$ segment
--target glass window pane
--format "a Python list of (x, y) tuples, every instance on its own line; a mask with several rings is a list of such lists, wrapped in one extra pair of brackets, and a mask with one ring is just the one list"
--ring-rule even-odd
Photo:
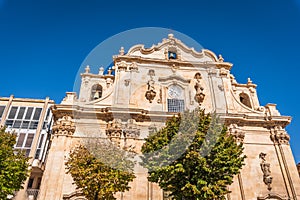
[(16, 146), (17, 147), (22, 147), (24, 141), (25, 135), (25, 133), (20, 133), (18, 139)]
[(32, 178), (30, 178), (28, 182), (28, 188), (32, 188), (34, 179)]
[[(47, 111), (47, 114), (45, 120), (48, 120), (49, 119), (50, 111), (50, 107)], [(1, 117), (1, 116), (0, 115), (0, 117)]]
[(5, 107), (6, 106), (0, 106), (0, 119), (2, 117)]
[(25, 107), (20, 107), (17, 117), (17, 119), (23, 119), (24, 114), (25, 110)]
[(29, 129), (37, 129), (38, 123), (38, 121), (32, 121), (30, 124)]
[(7, 127), (11, 127), (13, 124), (14, 120), (6, 120), (5, 126), (6, 125)]
[(25, 118), (26, 119), (31, 119), (31, 116), (33, 111), (33, 107), (29, 107), (27, 110), (27, 112)]
[(15, 107), (15, 106), (11, 108), (8, 118), (10, 119), (14, 119), (17, 111), (18, 107)]
[(19, 120), (16, 120), (13, 125), (13, 128), (20, 128), (21, 126), (21, 122), (23, 121)]
[(26, 149), (26, 157), (28, 157), (30, 152), (30, 149)]
[(37, 149), (35, 156), (35, 159), (38, 159), (40, 154), (40, 149)]
[(43, 129), (47, 129), (48, 124), (49, 123), (45, 122), (43, 124)]
[(28, 129), (29, 123), (29, 121), (23, 121), (21, 128), (24, 129)]
[(43, 108), (36, 108), (35, 111), (33, 118), (33, 120), (39, 120), (42, 109)]
[(43, 142), (44, 136), (44, 134), (42, 134), (40, 138), (40, 139), (39, 143), (38, 148), (41, 148)]
[(25, 147), (31, 147), (32, 142), (34, 137), (34, 134), (28, 134), (27, 139), (25, 145)]

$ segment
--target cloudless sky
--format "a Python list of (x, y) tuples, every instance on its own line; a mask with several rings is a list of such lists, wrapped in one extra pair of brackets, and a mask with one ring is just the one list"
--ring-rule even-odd
[(43, 98), (47, 96), (59, 103), (65, 95), (65, 91), (72, 91), (75, 77), (78, 69), (85, 58), (94, 47), (111, 36), (130, 29), (142, 27), (162, 27), (184, 33), (200, 43), (203, 47), (211, 50), (218, 54), (222, 54), (225, 60), (233, 63), (232, 72), (239, 83), (246, 83), (249, 76), (257, 86), (260, 104), (275, 103), (282, 115), (288, 115), (293, 117), (292, 123), (286, 128), (291, 136), (291, 146), (297, 163), (300, 162), (300, 109), (299, 104), (300, 96), (299, 92), (300, 70), (299, 57), (300, 38), (300, 0), (226, 0), (188, 0), (180, 1), (172, 0), (128, 1), (72, 0), (0, 0), (0, 64), (1, 68), (0, 87), (0, 96), (8, 96), (13, 93), (16, 97)]

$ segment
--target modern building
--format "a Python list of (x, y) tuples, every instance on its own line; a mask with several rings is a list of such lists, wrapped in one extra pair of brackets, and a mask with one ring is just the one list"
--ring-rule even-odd
[[(126, 52), (122, 47), (119, 54), (113, 57), (114, 66), (105, 74), (102, 67), (97, 73), (91, 73), (90, 68), (86, 67), (85, 72), (81, 74), (82, 82), (79, 94), (68, 92), (62, 102), (52, 107), (54, 119), (52, 143), (50, 148), (38, 198), (40, 200), (80, 200), (85, 199), (73, 183), (72, 177), (67, 173), (65, 164), (72, 148), (84, 139), (91, 138), (109, 139), (120, 148), (140, 154), (140, 149), (146, 137), (154, 130), (163, 126), (167, 118), (186, 109), (192, 110), (200, 106), (208, 112), (214, 112), (218, 113), (231, 134), (235, 137), (236, 141), (244, 143), (244, 153), (247, 157), (241, 173), (234, 178), (234, 183), (228, 187), (232, 192), (225, 197), (229, 200), (264, 200), (268, 199), (293, 200), (300, 199), (300, 181), (289, 143), (290, 138), (285, 128), (291, 121), (291, 117), (281, 115), (274, 104), (260, 105), (255, 85), (250, 79), (245, 83), (238, 83), (230, 70), (233, 65), (211, 51), (204, 49), (197, 51), (177, 39), (170, 33), (167, 38), (147, 49), (142, 45), (133, 46)], [(137, 164), (135, 172), (137, 176), (130, 185), (130, 191), (115, 195), (120, 200), (159, 200), (168, 199), (167, 195), (155, 184), (148, 182), (146, 170)]]
[[(16, 98), (12, 95), (8, 98), (0, 98), (0, 126), (7, 126), (6, 131), (17, 133), (17, 141), (15, 145), (15, 149), (20, 149), (25, 151), (27, 156), (31, 158), (29, 161), (31, 165), (31, 174), (25, 185), (25, 189), (18, 192), (16, 198), (21, 199), (36, 199), (40, 186), (45, 165), (46, 155), (50, 140), (49, 135), (52, 124), (52, 114), (50, 107), (54, 105), (54, 101), (48, 98), (44, 99), (38, 99)], [(18, 198), (21, 194), (23, 196)]]

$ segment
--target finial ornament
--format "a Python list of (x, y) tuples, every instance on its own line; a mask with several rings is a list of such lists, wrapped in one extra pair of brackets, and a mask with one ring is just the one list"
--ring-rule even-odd
[(170, 33), (169, 35), (168, 33), (168, 38), (171, 39), (175, 38), (174, 37), (174, 34)]
[(125, 51), (124, 52), (124, 47), (121, 47), (119, 51), (119, 55), (124, 55)]
[(90, 73), (90, 68), (88, 64), (85, 69), (85, 73), (88, 73), (86, 74)]
[(219, 55), (219, 59), (218, 57), (219, 62), (224, 62), (224, 59), (220, 53)]
[(248, 77), (247, 84), (252, 84), (252, 80), (249, 78)]
[(105, 68), (101, 67), (99, 69), (99, 75), (103, 75), (104, 71), (104, 69)]
[(112, 69), (110, 67), (108, 70), (108, 75), (112, 75), (111, 72), (112, 74)]

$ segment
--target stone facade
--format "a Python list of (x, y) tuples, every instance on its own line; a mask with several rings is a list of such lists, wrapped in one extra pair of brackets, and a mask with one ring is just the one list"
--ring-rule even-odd
[[(63, 101), (52, 108), (54, 119), (52, 142), (38, 200), (84, 199), (74, 185), (70, 175), (66, 174), (65, 163), (72, 148), (83, 138), (96, 138), (109, 139), (120, 148), (139, 154), (143, 139), (156, 130), (163, 126), (167, 118), (186, 109), (192, 110), (200, 106), (208, 112), (216, 112), (227, 126), (229, 133), (234, 135), (237, 141), (244, 143), (244, 153), (247, 157), (246, 164), (229, 188), (233, 192), (226, 196), (228, 200), (282, 199), (300, 199), (300, 181), (289, 143), (289, 136), (285, 129), (292, 119), (287, 116), (281, 116), (275, 104), (260, 105), (256, 91), (256, 86), (249, 78), (246, 84), (239, 84), (230, 72), (232, 64), (224, 61), (221, 55), (217, 57), (213, 52), (204, 49), (198, 52), (186, 45), (171, 34), (160, 43), (149, 48), (145, 48), (141, 45), (137, 45), (130, 48), (126, 54), (122, 47), (119, 54), (113, 57), (114, 65), (106, 74), (101, 67), (98, 74), (91, 74), (88, 65), (82, 75), (82, 81), (79, 96), (69, 91)], [(127, 200), (158, 200), (167, 199), (165, 194), (157, 185), (147, 181), (147, 171), (140, 166), (136, 166), (135, 172), (137, 176), (131, 184), (130, 191), (116, 195), (118, 199)]]

